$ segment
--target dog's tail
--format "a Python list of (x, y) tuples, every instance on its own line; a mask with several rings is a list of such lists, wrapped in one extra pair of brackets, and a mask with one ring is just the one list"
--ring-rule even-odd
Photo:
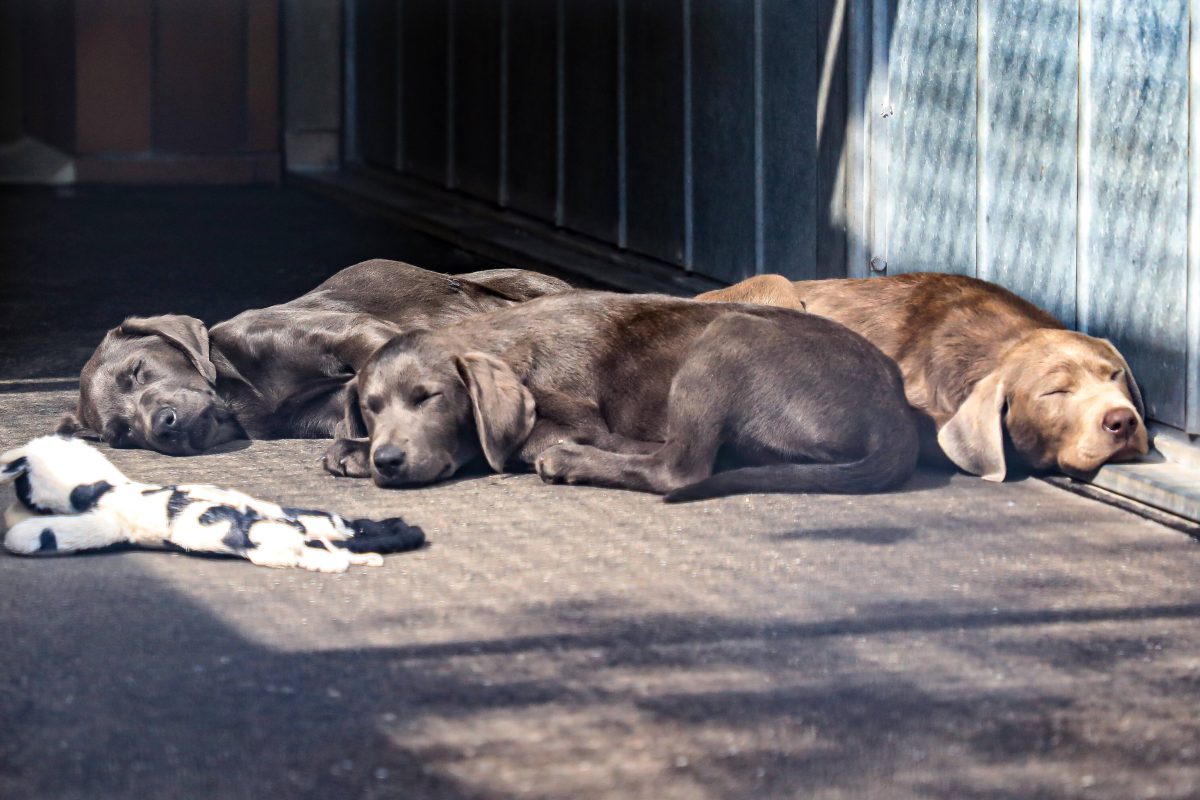
[(360, 519), (347, 521), (354, 532), (353, 536), (348, 539), (331, 541), (335, 547), (343, 548), (355, 553), (374, 553), (385, 554), (402, 552), (420, 548), (426, 543), (425, 534), (419, 526), (409, 525), (399, 518), (391, 518), (382, 520)]
[(827, 463), (783, 464), (740, 468), (717, 473), (696, 483), (669, 492), (663, 499), (668, 502), (682, 502), (745, 493), (828, 493), (845, 494), (878, 492), (893, 488), (907, 479), (915, 469), (918, 453), (915, 430), (912, 437), (900, 436), (870, 447), (866, 455), (853, 462)]

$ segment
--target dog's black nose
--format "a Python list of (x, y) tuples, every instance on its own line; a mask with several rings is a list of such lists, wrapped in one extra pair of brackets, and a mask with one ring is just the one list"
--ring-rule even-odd
[(375, 468), (382, 475), (389, 477), (395, 476), (403, 466), (406, 460), (406, 453), (395, 445), (386, 444), (377, 448), (372, 457)]
[(1138, 427), (1137, 417), (1132, 410), (1120, 408), (1110, 410), (1104, 415), (1103, 422), (1104, 429), (1113, 435), (1130, 437)]
[(170, 407), (163, 407), (154, 413), (152, 420), (152, 432), (155, 436), (162, 437), (169, 437), (177, 432), (178, 418), (176, 410)]

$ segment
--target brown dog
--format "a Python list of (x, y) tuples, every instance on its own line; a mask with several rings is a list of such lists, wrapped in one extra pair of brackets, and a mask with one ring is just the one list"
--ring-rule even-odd
[(729, 288), (699, 295), (698, 300), (710, 302), (751, 302), (800, 309), (838, 321), (870, 340), (900, 365), (908, 401), (933, 422), (941, 449), (958, 467), (992, 481), (1006, 477), (1005, 431), (1016, 453), (1034, 469), (1057, 469), (1073, 475), (1087, 475), (1106, 462), (1126, 459), (1148, 452), (1143, 400), (1127, 362), (1108, 341), (1069, 331), (1047, 313), (1001, 287), (974, 278), (934, 273), (916, 273), (883, 278), (791, 282), (779, 274), (754, 277)]
[(525, 270), (498, 268), (452, 277), (400, 262), (376, 259), (349, 266), (299, 298), (279, 305), (247, 311), (208, 330), (199, 319), (181, 314), (129, 319), (108, 332), (81, 372), (79, 405), (60, 424), (59, 433), (97, 436), (117, 447), (140, 447), (178, 455), (195, 454), (235, 438), (330, 438), (343, 413), (345, 386), (375, 349), (404, 329), (436, 327), (571, 287), (561, 280)]
[(495, 471), (512, 464), (532, 465), (546, 482), (583, 483), (667, 494), (672, 501), (746, 492), (870, 492), (891, 488), (909, 477), (917, 458), (917, 432), (895, 365), (861, 337), (820, 317), (758, 306), (721, 306), (652, 295), (573, 292), (541, 298), (435, 331), (414, 331), (396, 337), (367, 360), (347, 398), (346, 418), (324, 462), (332, 474), (372, 478), (381, 486), (419, 485), (446, 478), (481, 453)]

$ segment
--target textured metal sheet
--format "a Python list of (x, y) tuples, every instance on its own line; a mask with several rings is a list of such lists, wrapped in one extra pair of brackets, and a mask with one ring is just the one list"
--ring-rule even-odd
[(454, 147), (457, 187), (479, 198), (495, 201), (499, 198), (500, 62), (501, 8), (497, 0), (456, 0), (453, 55), (455, 84), (453, 116)]
[(1189, 199), (1187, 306), (1187, 348), (1186, 431), (1200, 435), (1200, 201), (1200, 137), (1200, 48), (1200, 0), (1189, 0)]
[(819, 30), (812, 16), (796, 13), (796, 0), (766, 0), (762, 3), (760, 52), (762, 144), (760, 179), (762, 183), (762, 271), (782, 273), (794, 279), (817, 278), (817, 220), (819, 209), (816, 128), (816, 100), (821, 68)]
[(507, 35), (509, 102), (507, 113), (507, 166), (505, 182), (508, 206), (544, 220), (553, 220), (556, 203), (556, 99), (558, 74), (556, 59), (557, 0), (509, 0)]
[(1151, 416), (1176, 427), (1184, 425), (1186, 372), (1187, 184), (1188, 17), (1186, 0), (1143, 0), (1137, 3), (1095, 3), (1091, 10), (1090, 40), (1093, 55), (1090, 74), (1084, 74), (1085, 120), (1090, 140), (1090, 159), (1079, 168), (1088, 170), (1088, 195), (1080, 199), (1089, 205), (1086, 254), (1087, 268), (1079, 288), (1086, 311), (1079, 323), (1090, 333), (1110, 338), (1124, 352), (1142, 385)]
[(366, 162), (376, 166), (391, 168), (395, 163), (397, 78), (396, 51), (396, 3), (392, 0), (359, 0), (354, 13), (356, 50), (354, 54), (356, 95), (354, 104), (357, 117), (358, 138), (356, 143), (359, 156)]
[(626, 61), (627, 241), (630, 248), (682, 266), (684, 258), (683, 48), (684, 12), (682, 0), (625, 0), (626, 41)]
[(756, 232), (755, 227), (755, 3), (717, 0), (692, 0), (693, 97), (694, 179), (694, 271), (733, 283), (755, 273)]
[(885, 215), (884, 241), (875, 241), (876, 254), (886, 257), (888, 274), (926, 270), (975, 275), (976, 175), (976, 6), (974, 0), (940, 0), (936, 2), (891, 1), (894, 9), (889, 64), (890, 107), (874, 108), (875, 135), (885, 137), (888, 195), (880, 208), (880, 198), (876, 198), (875, 213)]
[(565, 129), (563, 222), (566, 226), (613, 243), (617, 241), (618, 205), (617, 4), (615, 0), (591, 0), (587, 2), (566, 2), (562, 5), (566, 15), (563, 28), (565, 52)]
[(981, 64), (984, 70), (980, 96), (982, 143), (981, 198), (983, 210), (978, 276), (1004, 285), (1050, 311), (1067, 325), (1075, 325), (1076, 259), (1076, 152), (1078, 72), (1078, 0), (982, 0), (985, 24), (980, 26)]
[(419, 176), (444, 185), (449, 179), (447, 143), (448, 139), (448, 108), (450, 88), (448, 81), (448, 21), (450, 4), (444, 0), (404, 0), (402, 7), (403, 18), (401, 28), (403, 39), (401, 49), (403, 84), (402, 88), (404, 163), (407, 170)]

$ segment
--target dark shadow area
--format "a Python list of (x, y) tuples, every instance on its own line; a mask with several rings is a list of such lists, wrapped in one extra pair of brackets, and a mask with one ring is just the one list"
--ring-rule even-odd
[[(1111, 738), (1128, 698), (1101, 721), (1088, 716), (1085, 690), (1039, 681), (999, 688), (972, 679), (945, 686), (913, 676), (901, 678), (858, 657), (858, 648), (897, 631), (948, 631), (927, 656), (927, 669), (946, 669), (962, 657), (1023, 655), (1019, 625), (1071, 624), (1054, 656), (1057, 668), (1092, 670), (1098, 649), (1115, 654), (1103, 664), (1110, 673), (1146, 657), (1147, 649), (1092, 630), (1092, 622), (1198, 618), (1195, 606), (930, 615), (914, 621), (901, 606), (862, 621), (769, 624), (703, 614), (631, 615), (611, 604), (564, 603), (512, 613), (505, 628), (544, 629), (547, 633), (385, 647), (282, 651), (253, 642), (195, 603), (124, 561), (106, 576), (84, 561), (24, 562), (2, 559), (11, 595), (9, 646), (0, 651), (0, 719), (0, 794), (7, 798), (122, 797), (322, 798), (327, 797), (500, 798), (518, 795), (504, 775), (479, 783), (454, 777), (473, 758), (500, 758), (544, 774), (537, 781), (537, 797), (573, 796), (571, 777), (558, 771), (557, 750), (534, 734), (553, 715), (570, 714), (573, 727), (560, 734), (587, 759), (597, 752), (629, 753), (628, 731), (608, 718), (616, 710), (664, 741), (648, 746), (654, 758), (630, 766), (639, 797), (672, 786), (703, 785), (708, 797), (788, 796), (827, 788), (853, 793), (903, 774), (933, 794), (954, 786), (962, 797), (991, 797), (972, 776), (991, 765), (1022, 763), (1062, 770), (1094, 769), (1098, 759), (1112, 769), (1149, 778), (1147, 770), (1186, 766), (1185, 748), (1200, 742), (1197, 726), (1174, 732), (1176, 746), (1150, 763), (1136, 741)], [(427, 638), (433, 633), (419, 614), (399, 616), (393, 626), (399, 638)], [(325, 617), (321, 609), (286, 611), (273, 604), (258, 630), (302, 616)], [(735, 689), (712, 689), (713, 674), (770, 676), (770, 681), (734, 679)], [(1045, 786), (1037, 797), (1071, 798), (1072, 792)], [(1002, 633), (1013, 640), (994, 652), (990, 641)], [(961, 628), (993, 633), (963, 638)], [(490, 726), (477, 746), (477, 726)]]
[(796, 540), (849, 542), (870, 545), (892, 545), (917, 536), (917, 530), (909, 527), (845, 527), (838, 528), (800, 529), (778, 534), (774, 538), (779, 541), (792, 541)]
[(307, 291), (338, 270), (371, 257), (391, 258), (441, 272), (463, 272), (489, 267), (471, 255), (378, 217), (354, 212), (341, 204), (285, 185), (273, 187), (233, 188), (0, 188), (0, 380), (19, 380), (23, 391), (71, 387), (58, 384), (75, 376), (105, 332), (127, 316), (178, 312), (198, 317), (210, 325), (245, 310), (286, 301)]

